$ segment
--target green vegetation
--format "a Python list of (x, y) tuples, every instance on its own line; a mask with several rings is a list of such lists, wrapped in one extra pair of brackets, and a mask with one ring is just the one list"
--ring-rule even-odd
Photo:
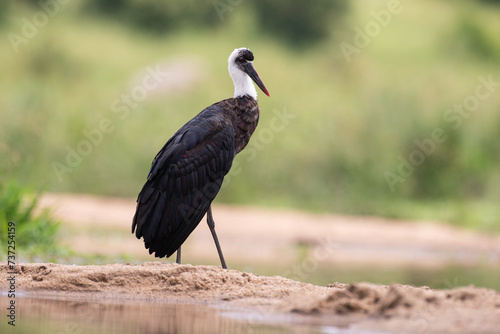
[[(30, 191), (13, 181), (6, 183), (0, 183), (0, 248), (1, 260), (6, 260), (8, 255), (14, 255), (14, 261), (30, 259), (51, 259), (55, 256), (61, 254), (62, 249), (58, 246), (57, 242), (59, 223), (53, 220), (47, 210), (37, 213), (35, 211), (38, 197), (34, 192)], [(14, 253), (8, 253), (9, 250)]]
[(281, 42), (297, 50), (306, 45), (310, 45), (327, 38), (332, 27), (331, 22), (338, 26), (347, 12), (348, 6), (347, 2), (340, 0), (316, 0), (308, 3), (298, 0), (286, 0), (268, 1), (262, 0), (247, 2), (240, 0), (217, 0), (210, 2), (193, 3), (188, 1), (178, 2), (160, 2), (153, 0), (125, 0), (121, 1), (107, 0), (90, 0), (85, 7), (102, 16), (109, 18), (109, 13), (113, 13), (113, 17), (126, 24), (130, 24), (142, 30), (158, 34), (167, 34), (186, 27), (203, 29), (224, 26), (224, 21), (235, 9), (242, 10), (254, 16), (260, 33), (273, 36), (276, 41)]
[[(8, 38), (0, 39), (0, 71), (0, 127), (0, 168), (9, 171), (9, 177), (53, 191), (92, 193), (117, 196), (136, 196), (145, 180), (152, 158), (174, 131), (210, 103), (232, 96), (232, 84), (227, 73), (227, 56), (235, 47), (246, 46), (256, 52), (255, 66), (272, 95), (270, 99), (260, 93), (261, 121), (249, 147), (236, 158), (236, 164), (217, 200), (223, 202), (289, 207), (317, 211), (443, 220), (459, 225), (486, 230), (500, 230), (498, 200), (500, 196), (500, 85), (481, 86), (483, 81), (500, 82), (499, 7), (483, 2), (453, 2), (441, 1), (402, 2), (397, 14), (379, 16), (389, 9), (386, 1), (354, 2), (339, 15), (325, 11), (328, 19), (321, 19), (318, 37), (313, 44), (293, 43), (293, 36), (279, 37), (279, 32), (268, 34), (258, 10), (244, 3), (231, 5), (221, 21), (215, 9), (202, 8), (210, 24), (201, 25), (194, 19), (162, 22), (175, 25), (159, 32), (136, 28), (141, 18), (128, 19), (136, 12), (121, 8), (117, 19), (111, 19), (90, 4), (78, 0), (60, 4), (58, 11), (25, 42), (13, 46)], [(133, 106), (125, 107), (123, 94), (130, 95), (148, 69), (154, 69), (161, 63), (172, 76), (166, 89), (162, 86), (150, 92)], [(41, 10), (36, 1), (11, 2), (0, 26), (1, 35), (22, 34), (22, 23), (5, 17), (32, 20), (34, 14)], [(341, 48), (343, 42), (357, 49), (346, 58)], [(170, 67), (182, 60), (189, 65), (180, 72)], [(359, 32), (378, 27), (360, 43)], [(195, 79), (185, 80), (186, 68), (195, 72)], [(461, 113), (454, 107), (458, 104), (467, 105)], [(432, 136), (440, 128), (438, 143)], [(129, 1), (137, 6), (151, 2)], [(196, 7), (181, 7), (187, 13)], [(166, 5), (154, 13), (171, 9)], [(473, 100), (478, 88), (482, 95)]]

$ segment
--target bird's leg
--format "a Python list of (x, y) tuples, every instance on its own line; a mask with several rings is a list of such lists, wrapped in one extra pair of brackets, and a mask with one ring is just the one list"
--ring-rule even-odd
[(227, 266), (223, 256), (221, 248), (215, 230), (215, 222), (214, 222), (211, 208), (211, 204), (208, 209), (207, 216), (207, 222), (213, 237), (219, 256), (221, 263), (222, 268), (227, 269)]
[(178, 250), (177, 248), (176, 257), (176, 262), (177, 264), (181, 264), (181, 246), (179, 246)]

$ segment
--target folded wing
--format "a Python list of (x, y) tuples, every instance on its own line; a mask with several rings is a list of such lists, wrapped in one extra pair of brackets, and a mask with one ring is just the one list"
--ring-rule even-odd
[(217, 112), (217, 106), (215, 105), (206, 109), (186, 124), (167, 142), (154, 159), (147, 180), (138, 197), (136, 212), (133, 219), (132, 232), (139, 238), (143, 237), (150, 254), (155, 253), (156, 257), (171, 256), (181, 245), (200, 222), (220, 189), (224, 177), (230, 170), (234, 156), (234, 130), (232, 124)]

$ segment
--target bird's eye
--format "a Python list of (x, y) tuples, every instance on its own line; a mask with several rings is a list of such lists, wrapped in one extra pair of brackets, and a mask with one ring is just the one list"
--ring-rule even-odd
[(239, 61), (243, 62), (244, 60), (244, 58), (243, 57), (239, 57)]

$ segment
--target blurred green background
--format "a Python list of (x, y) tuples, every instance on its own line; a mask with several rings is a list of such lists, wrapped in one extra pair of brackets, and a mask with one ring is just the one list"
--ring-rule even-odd
[[(500, 82), (500, 8), (497, 1), (396, 1), (392, 8), (387, 1), (257, 1), (217, 0), (212, 2), (136, 0), (46, 0), (19, 0), (0, 3), (0, 33), (0, 183), (16, 182), (42, 191), (87, 193), (135, 198), (145, 180), (152, 159), (169, 137), (182, 125), (209, 104), (232, 96), (233, 86), (227, 71), (227, 57), (234, 48), (245, 46), (254, 51), (256, 68), (271, 94), (269, 98), (260, 93), (261, 121), (248, 147), (236, 159), (234, 167), (216, 201), (303, 209), (311, 211), (441, 220), (484, 231), (500, 230), (500, 159), (500, 84), (482, 85), (484, 81)], [(144, 78), (157, 69), (166, 74), (153, 89), (141, 89)], [(445, 139), (422, 150), (414, 141), (428, 142), (437, 128)], [(453, 106), (466, 103), (466, 108), (462, 115)], [(479, 88), (482, 98), (475, 97)]]

